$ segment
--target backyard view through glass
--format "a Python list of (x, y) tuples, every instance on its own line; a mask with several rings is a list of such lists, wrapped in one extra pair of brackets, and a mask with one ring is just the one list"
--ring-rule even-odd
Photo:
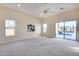
[(76, 21), (68, 21), (66, 22), (62, 22), (56, 23), (56, 37), (61, 38), (69, 39), (74, 40), (76, 40)]

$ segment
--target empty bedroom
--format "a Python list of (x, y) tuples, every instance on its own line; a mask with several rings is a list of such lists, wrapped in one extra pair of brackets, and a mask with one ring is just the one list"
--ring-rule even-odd
[(79, 56), (79, 3), (0, 3), (0, 56)]

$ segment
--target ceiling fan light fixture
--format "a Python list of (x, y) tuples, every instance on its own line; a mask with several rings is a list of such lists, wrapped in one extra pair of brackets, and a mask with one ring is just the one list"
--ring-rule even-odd
[(41, 8), (40, 11), (42, 10)]
[(40, 17), (41, 16), (44, 14), (40, 13)]

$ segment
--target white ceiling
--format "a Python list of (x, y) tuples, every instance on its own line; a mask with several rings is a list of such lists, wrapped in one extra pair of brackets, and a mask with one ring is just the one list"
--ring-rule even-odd
[[(43, 10), (39, 10), (42, 9), (46, 6), (45, 5), (44, 3), (20, 3), (21, 5), (21, 7), (17, 7), (17, 4), (19, 3), (5, 3), (0, 5), (6, 6), (13, 9), (18, 10), (22, 12), (26, 13), (30, 15), (42, 18), (46, 18), (45, 17), (53, 15), (58, 13), (61, 12), (73, 9), (77, 7), (77, 4), (79, 7), (79, 4), (67, 3), (49, 3), (47, 4), (49, 9), (51, 9), (49, 10), (54, 12), (52, 13), (48, 13), (47, 15), (43, 15)], [(65, 8), (62, 10), (60, 10), (60, 8)]]

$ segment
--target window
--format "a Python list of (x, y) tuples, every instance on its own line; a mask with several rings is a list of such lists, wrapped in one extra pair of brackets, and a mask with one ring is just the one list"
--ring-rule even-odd
[(16, 24), (15, 26), (15, 21), (13, 20), (5, 20), (5, 36), (14, 36), (15, 34), (15, 28)]
[(47, 31), (47, 24), (43, 24), (43, 32), (46, 33)]

